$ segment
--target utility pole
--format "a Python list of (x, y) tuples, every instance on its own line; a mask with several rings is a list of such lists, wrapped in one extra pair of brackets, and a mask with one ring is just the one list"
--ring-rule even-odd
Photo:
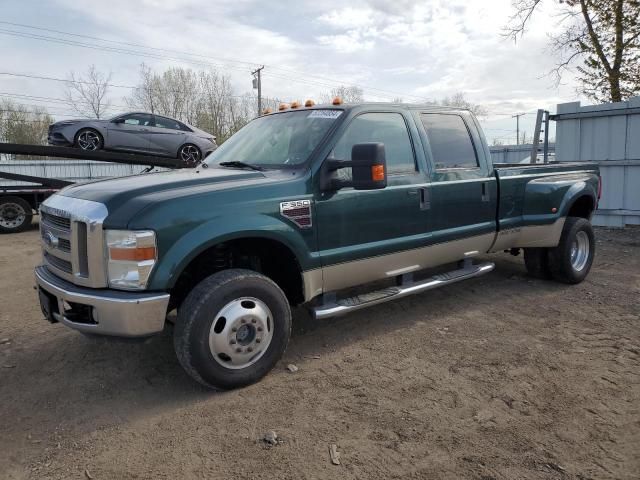
[(517, 134), (516, 140), (516, 144), (518, 145), (520, 144), (519, 131), (519, 118), (524, 115), (525, 115), (525, 113), (522, 113), (514, 115), (513, 114), (512, 118), (516, 118)]
[(261, 72), (264, 68), (264, 65), (254, 70), (256, 71), (251, 72), (254, 77), (253, 82), (253, 88), (258, 90), (258, 116), (262, 116), (262, 106), (261, 83)]

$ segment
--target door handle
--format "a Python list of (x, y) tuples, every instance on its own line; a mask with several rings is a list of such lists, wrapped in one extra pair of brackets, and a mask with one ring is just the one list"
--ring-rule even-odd
[(488, 182), (483, 182), (481, 185), (482, 190), (481, 199), (482, 202), (489, 202), (490, 198), (488, 186)]
[(426, 187), (422, 187), (419, 189), (420, 195), (420, 209), (423, 210), (428, 210), (431, 208), (430, 197), (430, 192), (428, 188)]

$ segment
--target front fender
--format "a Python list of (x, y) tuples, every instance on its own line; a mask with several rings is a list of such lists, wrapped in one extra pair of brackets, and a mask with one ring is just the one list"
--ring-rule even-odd
[[(229, 215), (217, 217), (189, 230), (169, 247), (167, 251), (162, 251), (162, 241), (160, 240), (162, 253), (158, 263), (155, 267), (149, 282), (149, 290), (166, 290), (173, 287), (179, 276), (189, 263), (201, 253), (219, 243), (236, 239), (247, 238), (263, 238), (277, 241), (288, 247), (292, 252), (303, 270), (319, 267), (318, 259), (311, 256), (308, 243), (310, 239), (305, 239), (301, 231), (289, 224), (268, 215), (258, 214), (239, 218)], [(308, 230), (304, 233), (312, 238), (312, 231)], [(161, 240), (162, 232), (157, 232)]]

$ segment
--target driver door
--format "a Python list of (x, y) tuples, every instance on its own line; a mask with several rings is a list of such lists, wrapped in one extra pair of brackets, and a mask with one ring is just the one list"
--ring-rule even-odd
[[(333, 291), (387, 277), (393, 277), (416, 270), (420, 265), (410, 253), (401, 258), (391, 254), (416, 248), (424, 244), (428, 232), (427, 211), (424, 204), (423, 190), (428, 188), (425, 172), (420, 169), (415, 153), (423, 147), (414, 145), (420, 141), (413, 125), (401, 112), (364, 112), (353, 118), (339, 137), (329, 157), (339, 160), (350, 160), (353, 144), (372, 142), (384, 142), (387, 162), (387, 187), (379, 190), (355, 190), (350, 187), (331, 192), (322, 192), (316, 200), (318, 241), (323, 267), (323, 287), (325, 291)], [(350, 177), (350, 169), (346, 168), (335, 172), (340, 177)]]
[(141, 152), (150, 152), (150, 142), (149, 138), (151, 125), (153, 124), (152, 119), (152, 115), (141, 113), (133, 113), (118, 117), (119, 122), (113, 121), (108, 124), (108, 148), (119, 150), (125, 150)]

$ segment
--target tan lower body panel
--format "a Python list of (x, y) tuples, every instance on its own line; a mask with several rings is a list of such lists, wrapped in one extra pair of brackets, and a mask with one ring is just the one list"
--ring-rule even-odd
[(324, 292), (335, 291), (402, 274), (434, 267), (474, 256), (480, 252), (486, 252), (491, 246), (495, 238), (495, 234), (491, 233), (419, 248), (332, 265), (319, 269), (310, 270), (303, 273), (303, 278), (305, 290), (305, 302)]
[(500, 231), (497, 236), (496, 240), (490, 251), (497, 252), (507, 249), (514, 248), (553, 247), (558, 245), (564, 225), (566, 217), (561, 217), (552, 224), (548, 225), (538, 225), (521, 227)]

